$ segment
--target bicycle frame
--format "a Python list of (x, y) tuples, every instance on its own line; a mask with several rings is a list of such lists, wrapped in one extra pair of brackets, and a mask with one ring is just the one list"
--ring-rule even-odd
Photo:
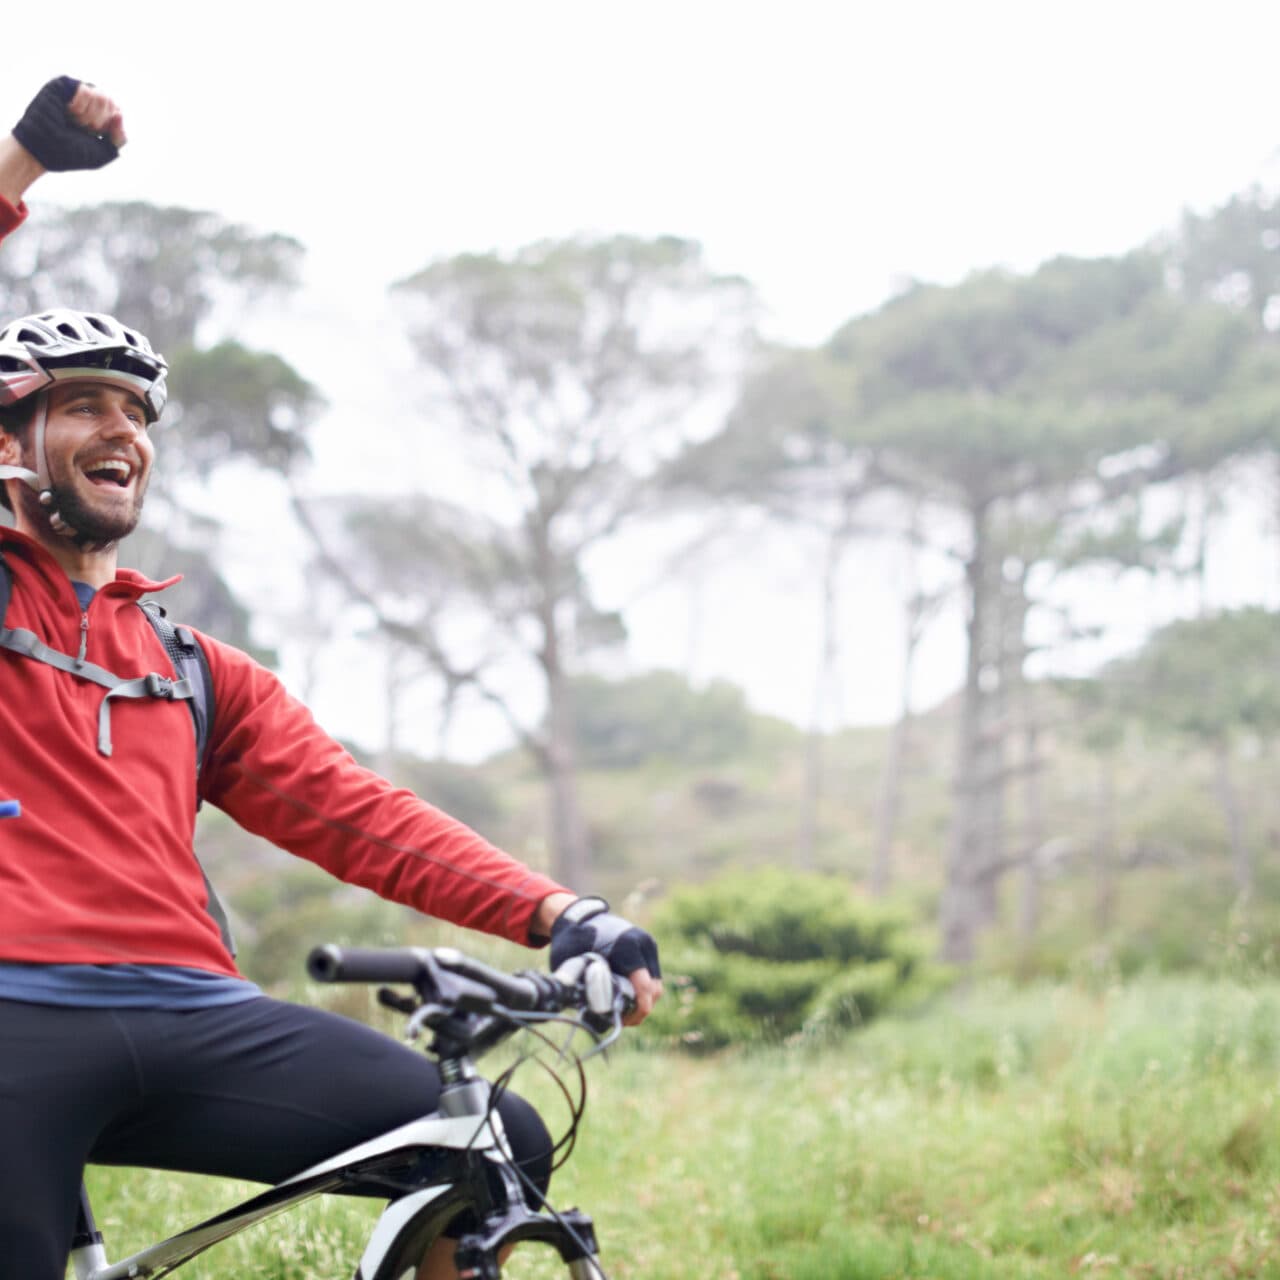
[[(81, 1243), (71, 1254), (77, 1280), (128, 1280), (132, 1277), (156, 1277), (166, 1275), (207, 1249), (256, 1224), (320, 1194), (351, 1190), (389, 1165), (441, 1148), (487, 1152), (498, 1148), (499, 1141), (493, 1129), (501, 1124), (497, 1117), (477, 1128), (474, 1118), (424, 1118), (352, 1148), (277, 1185), (208, 1220), (142, 1250), (114, 1264), (109, 1263), (102, 1243)], [(372, 1280), (395, 1234), (388, 1239), (388, 1228), (405, 1219), (402, 1200), (393, 1201), (378, 1221), (356, 1276)], [(451, 1190), (446, 1184), (417, 1191), (404, 1198), (419, 1211)]]
[[(449, 1152), (495, 1161), (501, 1170), (509, 1156), (499, 1117), (495, 1111), (488, 1116), (432, 1114), (349, 1149), (213, 1217), (113, 1264), (109, 1262), (84, 1200), (82, 1238), (71, 1254), (76, 1280), (139, 1280), (165, 1276), (217, 1243), (319, 1194), (397, 1188), (407, 1192), (391, 1202), (375, 1223), (353, 1280), (401, 1280), (405, 1256), (418, 1257), (457, 1214), (477, 1198), (466, 1176), (412, 1188), (392, 1172), (417, 1162), (449, 1168)], [(573, 1280), (603, 1280), (603, 1273), (594, 1257), (594, 1236), (589, 1219), (573, 1210), (566, 1216), (578, 1240), (573, 1242), (555, 1219), (530, 1211), (521, 1199), (483, 1248), (493, 1255), (506, 1244), (533, 1239), (558, 1247)], [(583, 1254), (579, 1240), (592, 1251)]]
[[(574, 1209), (553, 1216), (532, 1210), (509, 1163), (512, 1158), (498, 1113), (489, 1106), (489, 1083), (472, 1072), (468, 1059), (442, 1064), (453, 1083), (444, 1089), (438, 1111), (348, 1149), (207, 1220), (111, 1264), (82, 1188), (80, 1221), (71, 1254), (76, 1280), (150, 1280), (167, 1275), (216, 1244), (315, 1196), (327, 1193), (376, 1194), (393, 1198), (374, 1225), (353, 1280), (404, 1280), (407, 1258), (416, 1262), (461, 1210), (472, 1207), (483, 1220), (482, 1230), (459, 1241), (459, 1253), (474, 1261), (476, 1280), (498, 1277), (498, 1250), (524, 1240), (540, 1241), (558, 1249), (572, 1280), (606, 1280), (597, 1259), (594, 1231), (590, 1218)], [(485, 1175), (486, 1161), (496, 1167), (505, 1192), (506, 1205), (495, 1205)]]

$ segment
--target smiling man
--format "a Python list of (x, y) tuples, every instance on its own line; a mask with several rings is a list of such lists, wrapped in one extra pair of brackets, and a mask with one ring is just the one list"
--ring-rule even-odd
[[(23, 815), (0, 826), (0, 1249), (4, 1273), (28, 1280), (62, 1280), (85, 1162), (151, 1166), (272, 1182), (435, 1108), (441, 1083), (431, 1061), (358, 1023), (269, 999), (237, 970), (224, 917), (194, 855), (192, 835), (199, 802), (211, 802), (248, 830), (348, 881), (442, 919), (533, 946), (550, 942), (553, 965), (587, 950), (602, 953), (636, 985), (638, 1022), (661, 994), (656, 946), (647, 933), (521, 864), (424, 800), (359, 766), (270, 672), (234, 647), (192, 632), (183, 643), (205, 663), (212, 697), (206, 738), (193, 731), (191, 681), (180, 677), (167, 641), (138, 601), (167, 586), (118, 565), (118, 544), (138, 523), (156, 449), (154, 432), (165, 408), (168, 366), (143, 335), (107, 315), (52, 309), (0, 328), (0, 497), (16, 524), (0, 533), (0, 791), (20, 801)], [(0, 151), (0, 236), (22, 221), (24, 190), (44, 171), (99, 160), (124, 135), (119, 111), (105, 98), (65, 79), (46, 86)], [(496, 1105), (517, 1158), (541, 1187), (550, 1177), (551, 1142), (534, 1110), (506, 1091)], [(421, 1277), (456, 1276), (448, 1240), (424, 1260)]]

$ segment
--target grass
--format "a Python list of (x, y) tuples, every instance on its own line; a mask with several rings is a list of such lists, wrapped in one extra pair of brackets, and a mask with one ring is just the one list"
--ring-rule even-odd
[[(1148, 1280), (1222, 1280), (1280, 1275), (1280, 1109), (1275, 1105), (1280, 1052), (1280, 983), (1148, 977), (1112, 986), (990, 984), (908, 1020), (886, 1020), (837, 1045), (779, 1047), (700, 1061), (632, 1051), (591, 1067), (592, 1096), (579, 1148), (554, 1185), (559, 1204), (580, 1204), (595, 1216), (612, 1280), (966, 1280), (1100, 1275)], [(351, 1275), (373, 1206), (324, 1200), (217, 1248), (182, 1275), (309, 1280)], [(94, 1170), (90, 1187), (114, 1255), (225, 1206), (240, 1188), (193, 1178)], [(531, 1252), (507, 1271), (532, 1280), (564, 1274), (548, 1258)], [(530, 1076), (524, 1090), (542, 1101), (546, 1090)]]

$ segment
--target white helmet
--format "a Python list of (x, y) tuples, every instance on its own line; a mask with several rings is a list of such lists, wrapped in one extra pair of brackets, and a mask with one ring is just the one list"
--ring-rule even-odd
[(0, 330), (0, 407), (8, 406), (42, 390), (57, 380), (90, 378), (125, 386), (144, 399), (152, 423), (161, 416), (167, 397), (167, 362), (153, 350), (147, 338), (107, 315), (60, 309), (20, 318)]

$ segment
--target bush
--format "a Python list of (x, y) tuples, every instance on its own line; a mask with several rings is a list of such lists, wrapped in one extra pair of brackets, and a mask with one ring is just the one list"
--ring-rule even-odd
[(900, 912), (860, 897), (846, 882), (834, 877), (796, 874), (770, 869), (747, 874), (737, 873), (675, 894), (656, 912), (653, 927), (662, 944), (670, 999), (662, 1001), (648, 1023), (651, 1034), (693, 1050), (710, 1050), (736, 1044), (840, 1033), (936, 988), (944, 975), (925, 961), (925, 948)]

